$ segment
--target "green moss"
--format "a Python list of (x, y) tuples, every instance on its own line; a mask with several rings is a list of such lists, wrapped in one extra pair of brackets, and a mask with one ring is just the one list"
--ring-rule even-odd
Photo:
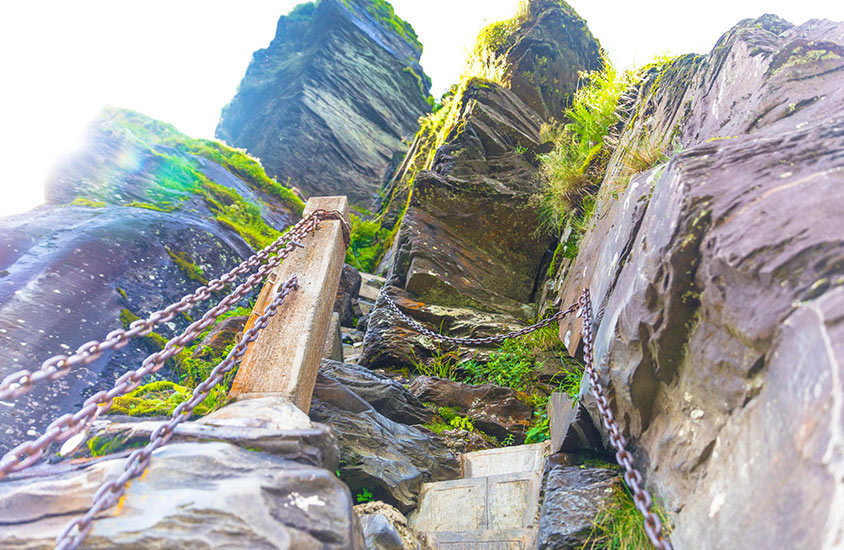
[(102, 208), (108, 205), (106, 202), (98, 200), (93, 200), (88, 198), (82, 197), (77, 197), (69, 204), (76, 206), (81, 206), (95, 208)]
[(128, 329), (132, 322), (140, 319), (140, 317), (135, 314), (127, 308), (123, 308), (120, 313), (119, 317), (121, 324), (124, 329)]
[(190, 260), (186, 252), (179, 253), (175, 252), (169, 248), (166, 248), (169, 255), (175, 264), (186, 277), (190, 280), (196, 281), (201, 285), (207, 285), (209, 281), (204, 275), (203, 269)]
[(131, 449), (144, 447), (148, 441), (142, 439), (130, 442), (124, 440), (118, 435), (109, 437), (105, 436), (97, 436), (93, 437), (87, 441), (87, 446), (92, 457), (100, 457)]
[(149, 200), (136, 200), (125, 205), (166, 212), (177, 211), (184, 200), (197, 195), (203, 198), (218, 221), (239, 234), (253, 247), (264, 247), (278, 237), (279, 233), (261, 218), (261, 206), (244, 199), (237, 191), (212, 181), (202, 172), (199, 157), (213, 161), (244, 181), (260, 193), (274, 197), (289, 208), (292, 213), (301, 215), (305, 205), (291, 189), (268, 177), (258, 161), (240, 150), (234, 149), (215, 141), (193, 139), (179, 132), (171, 125), (154, 120), (132, 111), (115, 109), (107, 109), (100, 118), (100, 124), (104, 129), (131, 141), (153, 159), (144, 167), (155, 179), (156, 184), (145, 191)]
[(169, 213), (174, 211), (177, 209), (175, 206), (163, 204), (159, 205), (147, 202), (139, 201), (133, 201), (129, 203), (126, 203), (122, 206), (140, 208), (161, 212)]
[[(138, 387), (127, 395), (116, 397), (108, 413), (121, 414), (132, 416), (155, 416), (170, 415), (177, 406), (191, 397), (191, 389), (181, 386), (169, 381), (156, 381)], [(210, 413), (226, 403), (227, 399), (225, 392), (217, 388), (213, 388), (207, 398), (194, 409), (194, 416), (200, 416)]]

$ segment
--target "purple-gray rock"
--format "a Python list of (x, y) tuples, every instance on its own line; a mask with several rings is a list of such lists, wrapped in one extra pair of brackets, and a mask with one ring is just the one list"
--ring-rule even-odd
[[(638, 89), (633, 111), (640, 113), (622, 134), (609, 171), (623, 164), (624, 150), (646, 135), (676, 147), (669, 162), (635, 176), (615, 199), (607, 182), (600, 193), (593, 228), (586, 234), (562, 287), (563, 303), (575, 301), (584, 286), (591, 286), (596, 315), (595, 360), (613, 409), (651, 489), (674, 515), (676, 548), (834, 548), (844, 543), (844, 476), (842, 472), (844, 350), (842, 343), (844, 267), (844, 117), (844, 25), (814, 20), (797, 27), (772, 16), (744, 21), (723, 36), (709, 56), (685, 56), (654, 70)], [(572, 352), (578, 344), (579, 320), (563, 322), (560, 333)], [(583, 398), (597, 425), (601, 425), (593, 398)]]

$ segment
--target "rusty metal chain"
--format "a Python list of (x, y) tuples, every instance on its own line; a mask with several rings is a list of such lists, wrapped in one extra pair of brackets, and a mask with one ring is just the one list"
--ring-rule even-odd
[(231, 371), (237, 362), (245, 353), (248, 344), (256, 340), (261, 330), (265, 328), (289, 294), (298, 287), (297, 277), (293, 275), (287, 282), (280, 286), (273, 302), (267, 305), (253, 326), (244, 333), (239, 343), (232, 348), (224, 360), (213, 369), (207, 378), (194, 389), (191, 398), (177, 406), (168, 422), (160, 425), (150, 434), (149, 443), (144, 447), (133, 451), (124, 464), (122, 473), (115, 479), (103, 483), (94, 495), (92, 505), (85, 514), (70, 521), (56, 539), (56, 550), (72, 550), (78, 547), (93, 527), (93, 521), (98, 514), (116, 504), (122, 496), (131, 480), (141, 475), (149, 465), (154, 451), (167, 443), (173, 435), (176, 426), (190, 418), (195, 408), (204, 401), (210, 391), (222, 381), (227, 373)]
[(336, 210), (330, 211), (320, 209), (301, 220), (271, 244), (244, 261), (229, 272), (196, 289), (193, 293), (182, 297), (179, 301), (151, 314), (145, 319), (140, 319), (131, 323), (128, 329), (118, 329), (108, 333), (103, 341), (92, 340), (82, 345), (71, 355), (58, 355), (45, 360), (36, 371), (21, 370), (7, 376), (0, 383), (0, 401), (9, 401), (29, 392), (34, 384), (45, 380), (54, 381), (66, 376), (72, 368), (89, 365), (101, 357), (104, 351), (122, 349), (132, 338), (146, 336), (157, 326), (170, 320), (177, 314), (188, 310), (198, 303), (208, 299), (214, 293), (221, 291), (237, 278), (250, 272), (256, 267), (267, 261), (270, 256), (289, 243), (298, 241), (314, 229), (319, 221), (332, 219), (341, 221), (343, 236), (347, 246), (350, 240), (350, 228), (343, 215)]
[[(37, 439), (27, 441), (16, 446), (0, 459), (0, 479), (13, 472), (22, 470), (38, 462), (49, 445), (54, 441), (61, 442), (88, 430), (92, 421), (110, 408), (115, 397), (129, 393), (140, 385), (144, 377), (160, 370), (168, 359), (173, 357), (194, 340), (205, 330), (213, 325), (219, 316), (227, 311), (250, 292), (261, 280), (281, 263), (294, 249), (304, 247), (296, 240), (291, 240), (281, 250), (214, 307), (205, 312), (202, 318), (189, 325), (182, 334), (169, 340), (163, 349), (148, 356), (139, 368), (125, 373), (118, 378), (111, 390), (98, 392), (88, 398), (76, 413), (63, 415), (52, 422)], [(306, 218), (306, 223), (297, 227), (294, 237), (304, 237), (316, 230), (320, 221), (332, 219), (346, 223), (340, 212), (320, 210)]]
[(536, 331), (562, 319), (566, 315), (572, 312), (578, 307), (574, 304), (567, 309), (560, 311), (554, 315), (530, 326), (503, 334), (488, 337), (468, 338), (452, 337), (439, 334), (425, 327), (401, 311), (393, 299), (387, 294), (385, 289), (381, 294), (384, 298), (389, 308), (407, 324), (418, 332), (435, 340), (461, 345), (468, 345), (479, 346), (500, 343), (507, 339), (516, 338)]
[(633, 465), (633, 456), (626, 449), (627, 442), (621, 431), (604, 394), (604, 390), (593, 363), (592, 303), (589, 289), (585, 287), (579, 301), (578, 317), (582, 316), (585, 372), (589, 379), (591, 389), (596, 399), (598, 409), (601, 415), (603, 424), (609, 435), (610, 442), (617, 452), (615, 456), (618, 463), (625, 470), (623, 477), (632, 494), (635, 505), (644, 518), (643, 524), (647, 535), (656, 550), (672, 550), (672, 546), (667, 535), (663, 533), (661, 521), (651, 509), (652, 497), (643, 485), (643, 477)]

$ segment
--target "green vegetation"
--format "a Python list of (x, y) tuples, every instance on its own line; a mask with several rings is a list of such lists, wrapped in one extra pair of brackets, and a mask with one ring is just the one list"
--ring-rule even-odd
[[(177, 406), (191, 397), (192, 390), (169, 381), (161, 380), (141, 386), (124, 396), (115, 397), (109, 413), (122, 414), (133, 416), (149, 416), (170, 415)], [(227, 400), (226, 392), (218, 388), (213, 388), (206, 399), (194, 410), (194, 416), (201, 416), (209, 413), (223, 405)]]
[(301, 214), (305, 204), (288, 188), (268, 177), (258, 161), (244, 152), (210, 140), (195, 140), (181, 133), (172, 126), (129, 110), (107, 109), (101, 117), (100, 122), (103, 128), (130, 141), (153, 159), (144, 168), (154, 176), (157, 185), (147, 190), (148, 201), (133, 201), (124, 205), (168, 212), (179, 210), (182, 202), (193, 196), (199, 196), (205, 201), (217, 221), (238, 233), (254, 248), (264, 248), (281, 234), (265, 222), (261, 216), (261, 205), (246, 200), (235, 190), (213, 182), (201, 171), (201, 157), (219, 164), (259, 192), (274, 197), (296, 214)]
[(398, 229), (398, 223), (392, 231), (382, 229), (380, 221), (364, 218), (364, 216), (373, 216), (368, 212), (360, 211), (360, 216), (354, 213), (350, 213), (351, 227), (351, 240), (346, 255), (346, 262), (355, 266), (358, 270), (370, 273), (375, 269), (382, 258), (391, 245)]
[(372, 501), (374, 497), (372, 493), (368, 489), (364, 487), (360, 493), (356, 494), (355, 498), (357, 503), (363, 503)]
[(423, 47), (413, 27), (407, 22), (397, 16), (394, 11), (393, 6), (384, 0), (367, 0), (366, 10), (383, 24), (416, 46), (421, 51)]
[(616, 111), (620, 96), (633, 81), (630, 73), (619, 75), (608, 58), (604, 57), (604, 70), (581, 73), (583, 83), (574, 96), (571, 107), (565, 111), (563, 124), (543, 127), (542, 138), (554, 142), (555, 148), (552, 152), (541, 156), (542, 168), (545, 184), (539, 202), (543, 225), (549, 230), (559, 230), (567, 219), (577, 215), (584, 197), (589, 193), (590, 187), (600, 184), (609, 158), (609, 146), (605, 140), (611, 127), (619, 120)]
[(521, 391), (527, 391), (532, 384), (531, 377), (535, 359), (535, 353), (521, 340), (506, 339), (498, 349), (490, 354), (489, 361), (481, 363), (471, 360), (462, 365), (467, 372), (467, 381), (474, 384), (491, 383), (501, 386), (509, 387)]
[[(209, 346), (200, 347), (201, 341), (223, 320), (236, 316), (248, 316), (252, 311), (250, 307), (237, 307), (221, 315), (213, 326), (201, 333), (196, 339), (197, 343), (182, 350), (169, 362), (173, 375), (178, 382), (156, 380), (140, 386), (128, 395), (115, 400), (115, 405), (108, 412), (116, 414), (127, 414), (133, 416), (168, 415), (183, 401), (187, 400), (196, 386), (208, 377), (211, 372), (228, 354), (235, 343), (216, 349)], [(195, 415), (205, 415), (226, 404), (228, 392), (237, 370), (236, 368), (227, 374), (224, 380), (211, 391), (209, 395), (195, 411)], [(169, 339), (153, 331), (143, 339), (148, 342), (157, 350), (163, 349)], [(124, 308), (119, 315), (122, 326), (126, 328), (139, 317), (128, 309)], [(118, 399), (122, 399), (118, 405)]]
[[(616, 489), (608, 505), (599, 512), (594, 521), (594, 527), (583, 547), (584, 550), (643, 550), (652, 548), (644, 528), (642, 515), (635, 506), (634, 502), (629, 490), (626, 485), (621, 489)], [(655, 502), (652, 508), (662, 523), (664, 532), (670, 535), (670, 525), (668, 516)]]
[(191, 261), (187, 254), (183, 252), (181, 253), (175, 252), (169, 248), (166, 249), (169, 255), (175, 264), (189, 280), (197, 282), (201, 285), (207, 285), (209, 281), (204, 275), (204, 272), (202, 268)]
[(104, 201), (94, 200), (83, 197), (77, 197), (69, 204), (76, 206), (81, 206), (95, 208), (102, 208), (108, 205)]
[(118, 436), (109, 437), (105, 436), (95, 436), (88, 440), (87, 446), (92, 457), (99, 457), (130, 449), (144, 447), (148, 441), (144, 439), (137, 440), (132, 442), (126, 442)]
[(301, 21), (310, 20), (316, 8), (316, 2), (307, 2), (296, 5), (287, 16), (288, 19), (296, 21)]
[(460, 349), (445, 351), (438, 347), (432, 357), (428, 361), (423, 361), (416, 357), (415, 353), (412, 349), (414, 370), (425, 376), (441, 378), (453, 380), (461, 380), (459, 365), (460, 365)]

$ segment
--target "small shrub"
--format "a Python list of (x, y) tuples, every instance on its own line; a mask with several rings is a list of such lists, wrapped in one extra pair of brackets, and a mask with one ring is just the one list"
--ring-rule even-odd
[(364, 487), (360, 493), (356, 494), (355, 498), (357, 503), (363, 503), (372, 501), (374, 497), (372, 493), (368, 489)]
[[(584, 550), (643, 550), (652, 548), (644, 528), (642, 515), (635, 506), (634, 502), (629, 490), (626, 485), (621, 489), (616, 489), (608, 505), (598, 513), (594, 521), (594, 527), (583, 547)], [(655, 503), (652, 509), (662, 522), (664, 532), (670, 535), (670, 524), (666, 513)]]

